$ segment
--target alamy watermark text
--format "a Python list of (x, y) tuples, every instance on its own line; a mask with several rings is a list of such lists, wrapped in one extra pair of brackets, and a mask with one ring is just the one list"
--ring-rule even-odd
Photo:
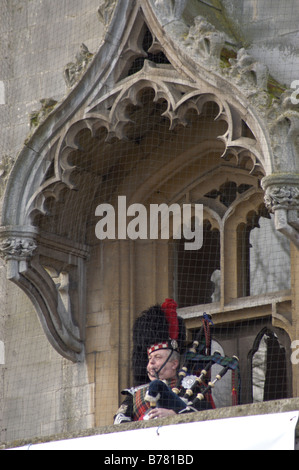
[(185, 238), (184, 246), (186, 250), (199, 250), (203, 244), (203, 205), (199, 204), (173, 204), (169, 206), (166, 204), (151, 204), (149, 210), (142, 204), (135, 203), (127, 207), (127, 203), (126, 196), (118, 196), (117, 212), (111, 204), (100, 204), (96, 209), (95, 215), (101, 218), (96, 225), (95, 233), (97, 238), (101, 240), (109, 239), (112, 240), (118, 239), (123, 240), (128, 238), (132, 240), (155, 240), (160, 239), (164, 240)]

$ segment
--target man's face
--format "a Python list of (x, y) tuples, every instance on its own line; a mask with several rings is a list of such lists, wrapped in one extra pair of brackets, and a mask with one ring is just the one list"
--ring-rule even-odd
[[(149, 377), (151, 381), (156, 380), (155, 372), (159, 371), (162, 366), (171, 353), (171, 351), (166, 349), (163, 349), (152, 352), (148, 358), (149, 359), (147, 369)], [(159, 373), (159, 379), (163, 380), (167, 380), (175, 378), (178, 365), (178, 361), (171, 358), (165, 365)]]

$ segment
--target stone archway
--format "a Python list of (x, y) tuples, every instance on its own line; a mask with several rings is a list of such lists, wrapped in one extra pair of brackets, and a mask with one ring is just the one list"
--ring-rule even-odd
[[(33, 301), (48, 339), (60, 354), (73, 361), (84, 360), (85, 324), (85, 267), (89, 254), (86, 216), (90, 214), (90, 202), (100, 189), (99, 179), (103, 185), (110, 170), (118, 165), (117, 157), (107, 158), (102, 174), (86, 174), (84, 166), (84, 158), (96, 158), (98, 149), (109, 154), (108, 145), (117, 145), (129, 136), (133, 110), (141, 109), (141, 116), (145, 109), (141, 98), (146, 89), (153, 93), (152, 101), (167, 124), (169, 134), (177, 126), (187, 125), (186, 117), (190, 111), (200, 116), (206, 104), (214, 103), (218, 109), (214, 122), (225, 122), (225, 130), (216, 136), (222, 149), (218, 158), (233, 161), (235, 166), (261, 176), (269, 176), (274, 171), (276, 162), (271, 140), (271, 129), (280, 125), (285, 138), (292, 134), (298, 118), (297, 114), (290, 110), (284, 98), (268, 115), (260, 108), (269, 98), (267, 90), (268, 72), (247, 56), (245, 50), (231, 51), (232, 57), (223, 68), (223, 51), (227, 49), (227, 37), (202, 18), (197, 18), (193, 27), (188, 28), (180, 17), (185, 2), (172, 2), (166, 6), (157, 1), (131, 2), (126, 0), (118, 2), (108, 28), (106, 40), (77, 85), (71, 91), (65, 101), (55, 108), (26, 144), (11, 173), (4, 200), (1, 231), (1, 252), (8, 265), (8, 277), (23, 289)], [(185, 156), (157, 165), (148, 178), (138, 180), (138, 185), (127, 194), (131, 202), (138, 202), (157, 187), (158, 180), (180, 171)], [(80, 209), (69, 219), (63, 218), (58, 204), (66, 204), (71, 207), (81, 201)], [(83, 135), (91, 147), (83, 159), (79, 141)], [(152, 39), (150, 46), (144, 50), (144, 37), (149, 32)], [(160, 25), (166, 15), (174, 29)], [(284, 119), (279, 115), (282, 105), (286, 108)], [(54, 225), (50, 220), (49, 213), (57, 215)], [(174, 39), (175, 28), (179, 33), (177, 43)], [(124, 190), (119, 179), (117, 191)], [(288, 217), (290, 207), (282, 207)], [(133, 159), (130, 170), (135, 171)], [(295, 140), (288, 145), (293, 148)], [(117, 39), (110, 41), (111, 36)]]

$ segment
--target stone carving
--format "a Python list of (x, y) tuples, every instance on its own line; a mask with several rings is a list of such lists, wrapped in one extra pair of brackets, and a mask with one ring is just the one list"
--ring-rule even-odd
[(160, 17), (165, 21), (169, 22), (175, 20), (181, 20), (182, 16), (187, 4), (188, 0), (153, 0), (153, 4)]
[[(269, 72), (268, 67), (253, 58), (245, 48), (238, 48), (238, 46), (233, 44), (233, 38), (229, 37), (226, 33), (219, 31), (208, 21), (203, 16), (197, 16), (194, 21), (194, 25), (190, 27), (188, 34), (182, 43), (183, 47), (188, 49), (197, 62), (201, 60), (206, 67), (213, 68), (215, 72), (229, 78), (240, 88), (245, 92), (246, 96), (261, 91), (268, 91)], [(221, 62), (223, 59), (222, 54), (225, 49), (236, 57), (226, 59), (225, 65)]]
[(269, 129), (275, 162), (276, 171), (285, 172), (291, 170), (298, 172), (299, 168), (299, 143), (298, 139), (299, 135), (299, 106), (292, 103), (292, 90), (287, 90), (281, 95), (280, 99), (275, 100), (272, 106), (266, 115), (269, 125)]
[[(295, 172), (299, 161), (298, 155), (299, 109), (293, 106), (288, 93), (274, 99), (269, 95), (267, 89), (268, 71), (250, 56), (245, 50), (231, 45), (231, 40), (202, 17), (198, 17), (190, 29), (182, 19), (187, 0), (144, 0), (140, 2), (125, 2), (103, 0), (99, 8), (99, 17), (107, 26), (110, 22), (109, 40), (103, 43), (105, 53), (101, 65), (90, 74), (82, 76), (93, 56), (83, 44), (74, 63), (67, 64), (65, 77), (69, 87), (78, 86), (77, 92), (81, 99), (61, 103), (59, 126), (44, 128), (30, 146), (25, 146), (18, 164), (9, 183), (2, 214), (3, 230), (0, 250), (8, 265), (9, 278), (22, 288), (33, 300), (48, 338), (59, 353), (71, 360), (81, 360), (84, 352), (84, 296), (85, 292), (84, 269), (87, 254), (75, 249), (73, 241), (69, 247), (66, 240), (52, 241), (48, 232), (44, 246), (39, 237), (15, 233), (21, 227), (34, 228), (32, 222), (36, 213), (46, 214), (46, 199), (51, 198), (58, 202), (62, 188), (72, 189), (71, 176), (75, 168), (67, 161), (72, 151), (77, 151), (76, 137), (81, 130), (88, 129), (94, 136), (101, 127), (107, 130), (107, 141), (114, 138), (125, 139), (128, 126), (127, 106), (137, 106), (141, 90), (151, 88), (155, 94), (155, 101), (165, 100), (167, 108), (162, 116), (169, 119), (170, 129), (177, 124), (187, 125), (187, 112), (194, 108), (200, 115), (205, 103), (213, 101), (219, 106), (218, 120), (224, 120), (227, 125), (227, 132), (218, 138), (225, 144), (224, 158), (235, 157), (235, 164), (248, 171), (270, 174), (273, 170)], [(298, 216), (299, 182), (288, 177), (280, 180), (263, 180), (267, 206), (276, 214), (276, 227), (299, 245)], [(172, 65), (154, 64), (146, 59), (142, 70), (130, 77), (123, 72), (129, 69), (134, 59), (142, 56), (141, 33), (144, 29), (144, 21), (148, 21), (149, 29), (153, 31), (155, 47), (164, 52)], [(42, 100), (42, 109), (31, 116), (32, 127), (36, 127), (55, 107), (56, 101)], [(258, 136), (244, 137), (242, 133), (242, 119), (246, 120), (249, 115), (248, 128), (256, 117)], [(236, 57), (223, 65), (222, 51), (228, 47)], [(276, 161), (265, 166), (264, 149), (274, 153)], [(58, 274), (57, 278), (51, 275), (44, 267), (49, 258)], [(164, 25), (163, 34), (154, 22), (153, 10)], [(86, 107), (85, 93), (91, 89), (96, 90)], [(75, 294), (79, 299), (76, 311), (72, 311), (71, 304)], [(118, 16), (118, 21), (111, 22), (113, 10)], [(135, 22), (131, 21), (133, 8), (136, 15)], [(264, 105), (265, 101), (272, 104), (271, 108)], [(70, 290), (76, 285), (77, 292)], [(252, 108), (244, 113), (246, 106)], [(181, 31), (187, 32), (182, 38)], [(42, 254), (46, 260), (42, 263)], [(99, 65), (94, 62), (89, 66)]]
[(241, 48), (237, 53), (237, 59), (229, 59), (229, 63), (231, 64), (231, 68), (229, 70), (230, 75), (235, 78), (239, 85), (243, 85), (247, 87), (249, 83), (256, 87), (260, 90), (267, 90), (268, 88), (269, 72), (268, 67), (261, 63), (257, 61), (247, 52), (245, 48)]
[[(254, 59), (245, 48), (239, 48), (233, 45), (231, 40), (202, 17), (198, 17), (190, 28), (189, 33), (185, 40), (181, 42), (181, 46), (189, 51), (196, 62), (214, 73), (227, 79), (240, 90), (243, 95), (248, 98), (250, 103), (259, 114), (270, 137), (271, 167), (266, 168), (268, 173), (279, 172), (272, 177), (268, 177), (263, 180), (263, 187), (265, 191), (265, 203), (270, 212), (274, 212), (276, 228), (293, 241), (299, 249), (299, 182), (296, 175), (299, 171), (299, 106), (292, 99), (294, 92), (276, 84), (272, 85), (272, 81), (267, 66)], [(234, 155), (239, 163), (250, 157), (253, 162), (252, 172), (262, 170), (262, 157), (257, 148), (253, 153), (254, 147), (253, 140), (250, 144), (247, 138), (239, 138), (233, 142), (229, 129), (225, 136), (219, 138), (226, 143), (226, 151), (223, 156)], [(223, 51), (228, 48), (236, 57), (228, 59), (225, 65), (221, 64)], [(285, 172), (290, 172), (286, 177)]]
[[(127, 107), (130, 103), (134, 106), (138, 105), (140, 92), (145, 88), (151, 87), (155, 93), (155, 101), (162, 99), (168, 103), (167, 110), (162, 114), (170, 120), (170, 129), (174, 128), (178, 123), (185, 125), (187, 124), (185, 117), (186, 113), (192, 108), (196, 108), (200, 114), (206, 102), (211, 101), (216, 101), (220, 108), (219, 117), (229, 123), (231, 119), (229, 116), (230, 112), (228, 107), (214, 96), (206, 94), (201, 94), (199, 90), (190, 87), (190, 83), (185, 86), (180, 78), (180, 93), (173, 82), (171, 85), (171, 79), (178, 78), (174, 71), (166, 67), (160, 67), (157, 71), (155, 65), (145, 60), (145, 65), (139, 77), (125, 84), (121, 93), (117, 92), (112, 94), (114, 103), (112, 110), (105, 115), (103, 111), (106, 107), (104, 102), (97, 102), (89, 108), (85, 118), (97, 116), (96, 109), (101, 105), (102, 110), (99, 116), (103, 126), (108, 130), (107, 141), (116, 137), (120, 139), (126, 138), (126, 132), (128, 120), (127, 113)], [(185, 89), (183, 99), (181, 92)], [(92, 121), (89, 125), (93, 125)]]
[(30, 238), (7, 238), (2, 240), (0, 244), (0, 253), (3, 258), (7, 261), (12, 259), (15, 260), (26, 260), (32, 257), (34, 252), (37, 248), (37, 244), (35, 240)]
[(103, 26), (108, 26), (110, 22), (115, 8), (116, 2), (116, 0), (101, 0), (100, 6), (99, 6), (98, 10), (98, 14), (100, 21), (105, 25)]
[(284, 185), (280, 186), (273, 185), (275, 186), (269, 186), (266, 191), (265, 198), (265, 204), (269, 211), (274, 213), (278, 209), (284, 209), (288, 210), (294, 208), (299, 209), (299, 188), (297, 187)]
[(199, 58), (206, 60), (216, 60), (217, 63), (219, 63), (221, 54), (227, 40), (228, 42), (229, 40), (228, 36), (224, 33), (217, 31), (215, 27), (204, 18), (199, 16), (194, 19), (194, 25), (190, 27), (189, 33), (185, 41), (184, 45), (189, 49)]
[[(9, 237), (3, 228), (0, 244), (0, 256), (7, 262), (7, 278), (22, 288), (33, 301), (46, 335), (53, 346), (62, 356), (74, 362), (84, 360), (84, 329), (85, 317), (78, 312), (84, 312), (85, 296), (85, 280), (84, 261), (88, 255), (88, 251), (80, 246), (76, 247), (73, 243), (69, 247), (64, 240), (64, 245), (56, 239), (49, 238), (45, 240), (40, 237), (35, 238), (34, 234), (16, 233)], [(70, 301), (75, 288), (77, 301), (75, 305)], [(42, 258), (46, 259), (47, 265), (43, 265)]]
[(150, 0), (155, 11), (157, 17), (166, 30), (177, 38), (178, 37), (184, 38), (188, 33), (188, 27), (183, 18), (183, 14), (187, 4), (189, 0)]
[(76, 61), (68, 63), (64, 70), (64, 76), (67, 86), (71, 88), (79, 81), (93, 57), (95, 54), (90, 53), (86, 45), (82, 44), (79, 52), (76, 56)]
[(53, 110), (57, 104), (57, 101), (52, 98), (45, 98), (40, 100), (41, 105), (42, 105), (40, 110), (33, 111), (30, 115), (30, 125), (31, 129), (33, 129), (39, 126)]
[(299, 248), (299, 177), (294, 174), (277, 174), (266, 177), (262, 180), (262, 186), (265, 191), (265, 204), (268, 210), (275, 215), (275, 223), (276, 229), (283, 233)]

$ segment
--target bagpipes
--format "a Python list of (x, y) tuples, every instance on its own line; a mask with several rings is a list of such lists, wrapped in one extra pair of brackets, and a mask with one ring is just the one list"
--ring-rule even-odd
[[(230, 357), (222, 356), (220, 352), (216, 351), (211, 355), (211, 327), (213, 323), (210, 316), (204, 314), (203, 319), (203, 324), (197, 336), (190, 347), (184, 355), (183, 367), (179, 370), (177, 383), (173, 389), (169, 388), (165, 383), (160, 380), (153, 381), (150, 386), (146, 400), (150, 401), (151, 407), (158, 406), (162, 408), (172, 409), (177, 412), (183, 412), (186, 408), (191, 407), (196, 410), (212, 409), (216, 407), (212, 396), (212, 392), (216, 384), (226, 375), (228, 371), (232, 371), (232, 406), (239, 404), (240, 386), (240, 378), (239, 361), (236, 356)], [(217, 364), (223, 367), (212, 380), (211, 376), (211, 368)]]

